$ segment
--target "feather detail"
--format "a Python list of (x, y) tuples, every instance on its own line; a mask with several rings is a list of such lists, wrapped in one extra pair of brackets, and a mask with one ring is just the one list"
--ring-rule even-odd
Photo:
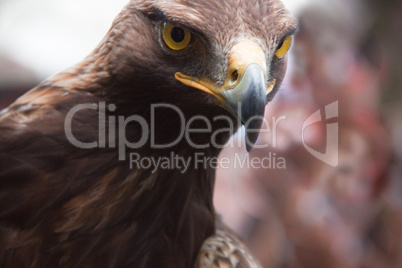
[(229, 231), (221, 228), (216, 230), (215, 234), (207, 239), (203, 244), (198, 256), (195, 266), (195, 268), (261, 268), (262, 266), (253, 257), (249, 251), (239, 239)]

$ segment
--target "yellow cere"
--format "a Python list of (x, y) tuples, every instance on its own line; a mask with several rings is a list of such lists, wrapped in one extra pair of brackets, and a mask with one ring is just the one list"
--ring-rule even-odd
[(192, 35), (190, 31), (186, 29), (172, 24), (168, 22), (166, 22), (163, 27), (163, 31), (162, 33), (165, 44), (171, 49), (176, 51), (181, 50), (185, 48), (190, 44), (192, 37)]
[(275, 53), (276, 57), (281, 58), (287, 53), (291, 46), (292, 42), (292, 36), (289, 36), (284, 40), (282, 44), (277, 50)]

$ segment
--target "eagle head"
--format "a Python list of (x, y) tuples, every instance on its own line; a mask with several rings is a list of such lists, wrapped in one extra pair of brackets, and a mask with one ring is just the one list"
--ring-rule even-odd
[(189, 107), (202, 113), (213, 111), (217, 114), (225, 114), (246, 126), (246, 147), (248, 152), (257, 140), (267, 102), (272, 99), (280, 86), (286, 70), (287, 54), (292, 42), (292, 36), (297, 28), (297, 22), (280, 1), (252, 0), (245, 1), (225, 0), (220, 1), (210, 0), (179, 0), (167, 1), (135, 0), (130, 2), (116, 20), (102, 47), (112, 46), (113, 50), (107, 53), (111, 73), (120, 81), (125, 81), (124, 99), (130, 100), (130, 92), (135, 92), (135, 99), (140, 95), (144, 100), (152, 94), (152, 102), (168, 102), (182, 107)]

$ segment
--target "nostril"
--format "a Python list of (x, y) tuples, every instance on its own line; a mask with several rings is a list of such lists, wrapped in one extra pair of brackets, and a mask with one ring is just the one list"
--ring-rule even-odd
[(232, 84), (236, 83), (239, 77), (238, 71), (236, 70), (234, 70), (231, 75), (231, 76), (230, 80)]

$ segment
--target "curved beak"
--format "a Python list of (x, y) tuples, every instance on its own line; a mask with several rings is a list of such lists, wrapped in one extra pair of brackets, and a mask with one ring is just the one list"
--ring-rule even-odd
[(229, 69), (226, 81), (223, 86), (219, 86), (207, 79), (202, 79), (192, 78), (180, 73), (176, 73), (175, 77), (184, 84), (204, 91), (216, 97), (225, 109), (242, 123), (246, 128), (246, 148), (249, 153), (258, 138), (263, 121), (267, 96), (275, 86), (275, 79), (267, 87), (266, 78), (267, 70), (265, 60), (265, 54), (259, 45), (251, 41), (246, 40), (239, 43), (234, 47), (229, 57)]
[(224, 108), (228, 110), (232, 115), (238, 118), (245, 127), (246, 131), (246, 148), (249, 153), (258, 138), (263, 121), (267, 99), (266, 94), (266, 84), (263, 71), (261, 69), (257, 64), (251, 64), (246, 69), (240, 82), (232, 89), (227, 90), (223, 92), (224, 99), (223, 104)]

